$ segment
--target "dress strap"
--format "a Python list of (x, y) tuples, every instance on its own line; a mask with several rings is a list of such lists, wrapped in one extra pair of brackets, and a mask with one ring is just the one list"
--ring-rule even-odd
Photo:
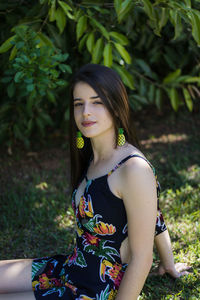
[(152, 169), (155, 176), (156, 176), (155, 169), (149, 161), (145, 158), (141, 156), (136, 154), (131, 154), (133, 155), (130, 155), (121, 160), (108, 174), (108, 176), (109, 176), (124, 163), (128, 160), (133, 157), (137, 157), (141, 158), (147, 162), (150, 166)]

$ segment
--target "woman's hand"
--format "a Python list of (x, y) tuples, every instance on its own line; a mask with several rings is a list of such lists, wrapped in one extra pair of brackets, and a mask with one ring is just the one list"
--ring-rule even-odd
[(188, 270), (192, 268), (185, 263), (175, 263), (173, 267), (168, 268), (166, 267), (160, 262), (159, 266), (158, 267), (154, 272), (150, 273), (150, 277), (152, 275), (158, 275), (162, 276), (167, 273), (168, 274), (172, 277), (175, 278), (180, 278), (182, 276), (187, 275), (190, 273), (186, 270)]

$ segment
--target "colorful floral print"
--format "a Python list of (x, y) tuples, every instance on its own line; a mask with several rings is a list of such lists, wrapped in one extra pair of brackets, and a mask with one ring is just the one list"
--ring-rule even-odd
[(80, 295), (79, 297), (74, 300), (93, 300), (96, 298), (92, 298), (85, 295)]
[(85, 261), (83, 253), (76, 247), (74, 249), (74, 253), (72, 255), (68, 256), (67, 260), (65, 261), (64, 266), (67, 265), (71, 266), (72, 264), (82, 267), (80, 268), (87, 267), (86, 261)]
[(79, 211), (80, 215), (82, 218), (86, 216), (89, 217), (93, 218), (93, 209), (91, 197), (89, 194), (87, 200), (83, 195), (81, 198), (79, 204)]
[(120, 255), (118, 251), (114, 248), (109, 246), (104, 245), (109, 241), (100, 239), (87, 233), (88, 234), (83, 235), (84, 240), (83, 241), (84, 246), (84, 250), (89, 253), (91, 253), (99, 257), (101, 257), (105, 258), (109, 260), (114, 260), (113, 255), (116, 256), (120, 257)]
[(108, 276), (114, 283), (115, 288), (117, 288), (118, 289), (124, 273), (123, 269), (124, 267), (123, 265), (118, 263), (114, 263), (114, 264), (104, 259), (101, 261), (100, 270), (100, 277), (103, 282), (107, 281), (106, 280), (106, 276)]
[(100, 222), (99, 222), (95, 225), (94, 230), (94, 232), (100, 235), (111, 235), (115, 233), (116, 231), (115, 225), (114, 227), (111, 223), (110, 225), (106, 223)]

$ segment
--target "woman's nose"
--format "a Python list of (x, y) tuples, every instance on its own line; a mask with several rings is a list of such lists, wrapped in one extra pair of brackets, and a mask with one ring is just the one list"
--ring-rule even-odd
[(86, 116), (91, 114), (90, 106), (88, 104), (84, 104), (83, 109), (83, 115)]

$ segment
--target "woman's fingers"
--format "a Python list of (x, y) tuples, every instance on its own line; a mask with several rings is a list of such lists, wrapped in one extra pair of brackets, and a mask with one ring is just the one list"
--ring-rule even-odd
[(175, 269), (179, 272), (185, 271), (191, 269), (191, 266), (187, 265), (187, 263), (176, 263), (175, 265)]
[(172, 277), (175, 278), (179, 278), (186, 275), (190, 274), (187, 270), (191, 269), (191, 266), (189, 266), (185, 263), (176, 263), (173, 268), (169, 269), (165, 269), (165, 267), (161, 264), (159, 264), (158, 268), (154, 271), (149, 274), (149, 276), (153, 276), (157, 275), (162, 276), (167, 273), (168, 274)]

